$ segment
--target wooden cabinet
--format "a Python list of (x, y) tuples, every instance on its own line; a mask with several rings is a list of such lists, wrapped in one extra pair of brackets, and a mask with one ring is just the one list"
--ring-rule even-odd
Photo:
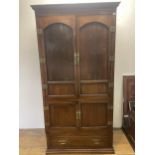
[(113, 108), (114, 64), (115, 35), (116, 9), (119, 3), (96, 3), (92, 4), (75, 4), (53, 5), (33, 5), (32, 7), (35, 11), (37, 27), (38, 40), (40, 63), (42, 83), (45, 123), (45, 127), (47, 138), (47, 154), (49, 155), (53, 153), (74, 153), (78, 152), (85, 153), (113, 153), (113, 136), (112, 132), (113, 118)]
[(123, 124), (122, 126), (123, 130), (131, 144), (134, 150), (135, 146), (135, 76), (123, 76), (123, 96), (124, 100), (123, 105)]

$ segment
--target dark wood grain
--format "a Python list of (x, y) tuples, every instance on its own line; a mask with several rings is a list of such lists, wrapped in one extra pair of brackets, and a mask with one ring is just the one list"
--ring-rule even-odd
[(87, 127), (92, 126), (90, 127), (96, 126), (94, 127), (99, 126), (106, 126), (107, 124), (107, 104), (105, 103), (95, 103), (97, 102), (91, 103), (93, 102), (89, 103), (89, 102), (87, 103), (81, 103), (81, 111), (82, 115), (81, 118), (82, 116), (81, 121), (81, 126)]
[(130, 101), (134, 101), (135, 99), (135, 76), (124, 76), (123, 79), (123, 96), (124, 100), (123, 107), (123, 114), (126, 115), (129, 113), (129, 106), (128, 102)]
[(123, 127), (122, 125), (123, 130), (131, 144), (134, 150), (135, 146), (135, 108), (131, 109), (129, 107), (129, 102), (134, 101), (135, 101), (135, 76), (123, 76), (123, 96), (124, 100), (123, 105)]
[(72, 126), (76, 126), (76, 104), (70, 104), (66, 103), (68, 104), (54, 104), (50, 105), (49, 114), (50, 112), (49, 116), (50, 114), (50, 125), (56, 127)]
[(33, 5), (32, 7), (35, 11), (38, 36), (38, 42), (42, 82), (42, 86), (44, 109), (45, 128), (47, 137), (47, 149), (46, 154), (59, 153), (113, 153), (114, 151), (112, 146), (113, 140), (112, 126), (113, 124), (113, 103), (114, 69), (115, 32), (116, 31), (111, 31), (111, 27), (114, 27), (116, 22), (115, 16), (116, 8), (119, 3), (107, 3), (72, 4), (56, 5)]
[[(80, 35), (79, 41), (80, 41), (79, 45), (80, 57), (80, 80), (106, 80), (107, 78), (107, 50), (108, 32), (107, 27), (99, 23), (93, 22), (94, 23), (89, 23), (80, 28), (80, 32), (79, 37)], [(102, 69), (102, 73), (101, 71)]]
[(65, 81), (74, 80), (74, 60), (73, 41), (73, 29), (63, 24), (53, 24), (49, 26), (44, 30), (44, 39), (45, 43), (46, 55), (47, 69), (48, 81)]
[(70, 83), (66, 84), (61, 84), (55, 83), (57, 84), (50, 84), (48, 85), (48, 89), (49, 95), (74, 95), (75, 93), (74, 84), (68, 84)]

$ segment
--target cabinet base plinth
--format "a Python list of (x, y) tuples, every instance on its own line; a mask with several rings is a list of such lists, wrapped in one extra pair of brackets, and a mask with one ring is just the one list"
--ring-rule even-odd
[(104, 149), (47, 149), (46, 151), (46, 155), (61, 154), (62, 153), (66, 154), (79, 153), (83, 153), (98, 154), (96, 153), (101, 154), (114, 154), (114, 149), (112, 148), (106, 148)]

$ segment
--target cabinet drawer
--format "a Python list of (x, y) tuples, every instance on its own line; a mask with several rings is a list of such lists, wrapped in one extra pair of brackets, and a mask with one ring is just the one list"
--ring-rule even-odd
[(93, 137), (81, 136), (83, 137), (77, 136), (72, 137), (74, 136), (70, 137), (50, 137), (49, 142), (50, 140), (50, 148), (98, 148), (107, 147), (111, 147), (112, 143), (112, 141), (111, 137)]

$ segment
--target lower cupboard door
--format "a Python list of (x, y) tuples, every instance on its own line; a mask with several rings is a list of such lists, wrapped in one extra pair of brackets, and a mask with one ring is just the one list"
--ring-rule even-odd
[(77, 105), (76, 102), (55, 102), (57, 103), (53, 103), (48, 106), (48, 110), (45, 111), (45, 122), (46, 120), (49, 126), (46, 128), (50, 129), (48, 128), (54, 128), (58, 127), (58, 128), (75, 127), (76, 129), (77, 124), (76, 113), (77, 109)]
[(100, 102), (84, 101), (86, 102), (82, 102), (80, 103), (81, 113), (81, 127), (98, 127), (107, 126), (108, 124), (108, 103)]

